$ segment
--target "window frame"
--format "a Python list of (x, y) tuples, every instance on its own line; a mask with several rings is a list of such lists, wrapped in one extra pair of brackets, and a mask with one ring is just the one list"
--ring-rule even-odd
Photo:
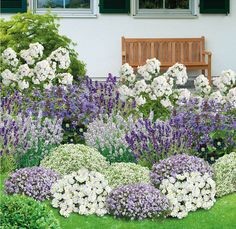
[(197, 18), (197, 13), (196, 11), (198, 7), (197, 3), (199, 2), (196, 0), (188, 0), (190, 1), (190, 5), (189, 9), (139, 9), (139, 0), (133, 0), (133, 16), (136, 18), (179, 18)]
[(49, 9), (52, 13), (56, 13), (59, 17), (85, 17), (83, 18), (97, 17), (97, 12), (96, 14), (95, 8), (97, 1), (98, 0), (90, 0), (90, 7), (89, 9), (83, 8), (37, 8), (37, 0), (31, 0), (31, 8), (35, 14), (43, 14), (47, 12), (48, 12)]

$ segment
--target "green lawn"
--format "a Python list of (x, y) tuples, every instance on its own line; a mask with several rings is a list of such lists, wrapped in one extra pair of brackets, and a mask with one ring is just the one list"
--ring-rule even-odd
[[(199, 210), (195, 212), (191, 213), (185, 218), (181, 220), (171, 218), (169, 219), (161, 219), (153, 221), (149, 220), (139, 221), (131, 221), (117, 220), (109, 216), (102, 217), (90, 216), (81, 216), (77, 214), (72, 214), (69, 218), (65, 218), (60, 216), (57, 209), (53, 209), (54, 214), (58, 218), (63, 229), (155, 229), (220, 229), (236, 229), (236, 193), (224, 197), (219, 199), (218, 199), (214, 207), (207, 211), (205, 210)], [(0, 175), (0, 190), (2, 195), (3, 181), (6, 176)], [(49, 202), (46, 203), (50, 206)]]

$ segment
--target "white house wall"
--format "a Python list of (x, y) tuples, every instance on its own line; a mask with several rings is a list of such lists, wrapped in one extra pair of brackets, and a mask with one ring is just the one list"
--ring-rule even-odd
[[(213, 76), (218, 76), (223, 69), (234, 69), (236, 72), (236, 0), (231, 0), (230, 14), (228, 16), (217, 14), (198, 14), (198, 18), (194, 19), (136, 19), (129, 15), (121, 14), (100, 14), (95, 18), (62, 18), (60, 21), (60, 32), (66, 35), (79, 44), (76, 48), (80, 55), (79, 58), (87, 64), (87, 74), (92, 77), (103, 78), (109, 73), (117, 74), (121, 63), (121, 36), (130, 37), (162, 38), (181, 37), (198, 37), (205, 36), (206, 40), (206, 49), (213, 52), (212, 61), (213, 61), (212, 72)], [(2, 14), (2, 17), (8, 18), (10, 15)], [(98, 12), (98, 5), (96, 7)]]

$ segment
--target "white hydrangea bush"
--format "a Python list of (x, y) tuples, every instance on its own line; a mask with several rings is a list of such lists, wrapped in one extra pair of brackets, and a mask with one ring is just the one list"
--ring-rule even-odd
[[(121, 95), (121, 99), (125, 101), (130, 98), (134, 99), (139, 107), (145, 104), (149, 101), (159, 101), (164, 107), (169, 108), (173, 108), (173, 99), (179, 99), (178, 95), (180, 95), (176, 88), (177, 85), (183, 85), (187, 82), (188, 78), (185, 66), (181, 64), (177, 63), (168, 69), (167, 72), (162, 75), (160, 73), (160, 61), (155, 58), (147, 60), (145, 65), (138, 67), (136, 76), (134, 76), (134, 71), (132, 67), (127, 63), (122, 65), (120, 73), (121, 80), (121, 84), (118, 90)], [(189, 99), (189, 93), (182, 93), (179, 98), (182, 99), (186, 94), (185, 100)], [(176, 97), (172, 99), (171, 97)]]
[(207, 173), (202, 176), (199, 172), (195, 172), (187, 173), (187, 172), (180, 175), (176, 175), (176, 178), (170, 177), (168, 179), (164, 179), (160, 185), (160, 189), (165, 196), (169, 199), (171, 207), (171, 211), (170, 216), (179, 218), (180, 219), (186, 217), (188, 214), (188, 212), (195, 211), (199, 208), (209, 209), (215, 204), (216, 185), (214, 181), (211, 176)]
[(52, 207), (60, 209), (60, 214), (65, 217), (69, 217), (72, 212), (78, 213), (81, 215), (86, 215), (95, 214), (99, 216), (103, 216), (107, 213), (106, 206), (106, 199), (111, 190), (109, 186), (107, 181), (102, 174), (94, 171), (90, 171), (84, 168), (83, 168), (78, 171), (65, 176), (54, 184), (51, 189), (52, 197)]
[(204, 97), (205, 96), (209, 95), (211, 92), (211, 87), (209, 83), (209, 80), (202, 74), (200, 75), (194, 80), (194, 84), (196, 92), (200, 95)]
[(7, 66), (1, 73), (1, 80), (4, 85), (21, 90), (27, 89), (27, 90), (35, 88), (44, 89), (49, 89), (55, 85), (59, 85), (64, 86), (71, 85), (73, 81), (73, 76), (66, 71), (70, 66), (71, 63), (69, 53), (67, 49), (61, 47), (51, 53), (47, 58), (43, 59), (43, 52), (44, 48), (41, 44), (37, 43), (29, 44), (29, 49), (23, 50), (22, 49), (18, 55), (13, 49), (9, 48), (2, 52), (1, 58), (3, 63)]

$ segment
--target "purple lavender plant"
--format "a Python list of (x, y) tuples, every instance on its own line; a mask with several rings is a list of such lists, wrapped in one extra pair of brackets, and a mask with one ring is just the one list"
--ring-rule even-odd
[(57, 181), (59, 177), (54, 171), (40, 167), (32, 167), (30, 168), (25, 168), (17, 170), (17, 171), (10, 175), (10, 176), (5, 182), (5, 192), (8, 194), (23, 194), (33, 198), (37, 200), (42, 201), (50, 198), (51, 194), (50, 190), (53, 183)]
[(178, 107), (176, 111), (174, 111), (171, 118), (169, 122), (172, 127), (180, 131), (188, 129), (188, 134), (186, 137), (191, 140), (192, 144), (192, 149), (201, 157), (211, 162), (226, 153), (231, 152), (236, 145), (235, 139), (236, 137), (236, 120), (235, 116), (228, 113), (230, 109), (227, 104), (218, 104), (213, 101), (204, 100), (200, 102), (196, 99), (192, 99), (187, 103), (183, 106)]
[(135, 124), (135, 126), (132, 131), (129, 132), (126, 136), (126, 140), (134, 155), (138, 163), (142, 164), (142, 165), (150, 167), (161, 159), (163, 159), (171, 155), (179, 153), (183, 153), (189, 151), (192, 143), (190, 138), (186, 138), (188, 135), (188, 129), (181, 129), (181, 131), (175, 129), (170, 126), (167, 122), (159, 121), (154, 122), (150, 119), (138, 119)]
[(107, 199), (107, 204), (108, 212), (116, 217), (122, 217), (130, 219), (136, 219), (141, 220), (147, 218), (152, 218), (157, 217), (166, 213), (169, 209), (169, 203), (166, 197), (157, 189), (150, 185), (142, 184), (135, 184), (133, 185), (128, 185), (112, 190)]
[(202, 159), (195, 156), (191, 156), (184, 154), (180, 154), (178, 155), (174, 155), (166, 159), (162, 160), (158, 163), (153, 165), (152, 170), (150, 174), (151, 181), (155, 187), (159, 186), (162, 180), (168, 177), (174, 177), (178, 174), (181, 174), (185, 172), (199, 172), (202, 174), (208, 173), (212, 176), (213, 174), (212, 169), (208, 163)]

